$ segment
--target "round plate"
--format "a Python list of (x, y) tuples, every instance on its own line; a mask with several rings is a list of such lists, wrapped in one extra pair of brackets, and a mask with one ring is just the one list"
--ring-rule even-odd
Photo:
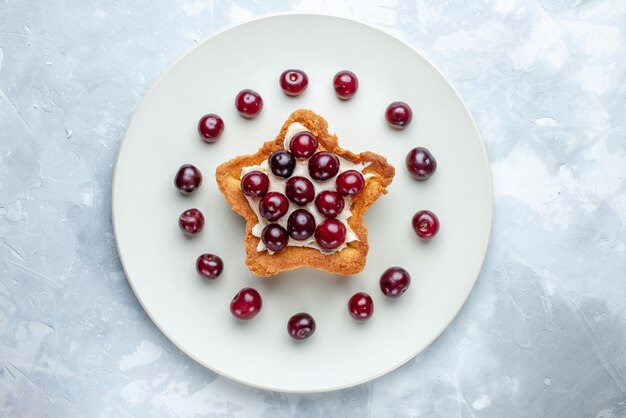
[[(491, 177), (485, 150), (471, 117), (458, 95), (432, 64), (406, 44), (377, 29), (350, 20), (318, 15), (281, 15), (254, 20), (219, 33), (190, 51), (167, 71), (144, 98), (130, 122), (118, 156), (113, 185), (113, 221), (119, 253), (130, 284), (148, 315), (171, 341), (191, 357), (212, 370), (237, 381), (257, 387), (288, 392), (314, 392), (334, 390), (365, 382), (399, 367), (429, 345), (445, 329), (463, 305), (477, 279), (487, 249), (492, 219)], [(388, 193), (375, 202), (364, 219), (369, 231), (370, 250), (365, 270), (354, 277), (333, 276), (310, 269), (300, 269), (267, 279), (252, 276), (244, 262), (244, 220), (229, 209), (214, 180), (215, 166), (238, 155), (255, 153), (263, 142), (274, 139), (290, 112), (307, 107), (327, 119), (330, 131), (337, 134), (341, 146), (356, 152), (369, 150), (384, 155), (397, 171)], [(438, 172), (426, 182), (412, 181), (403, 163), (408, 150), (417, 146), (427, 146), (438, 160)], [(257, 289), (263, 297), (263, 311), (250, 322), (238, 322), (229, 312), (229, 303), (238, 290), (249, 285)], [(386, 268), (396, 265), (406, 268), (412, 275), (411, 288), (397, 300), (385, 299), (378, 286), (379, 277)], [(438, 235), (429, 242), (421, 242), (411, 229), (411, 216), (420, 209), (434, 210), (442, 224)], [(184, 162), (198, 166), (205, 177), (201, 188), (188, 197), (179, 194), (173, 184), (174, 174)], [(234, 108), (234, 96), (245, 87), (258, 91), (264, 99), (264, 110), (254, 121), (241, 118)], [(317, 330), (310, 339), (296, 344), (285, 331), (288, 317), (303, 310), (316, 318)], [(282, 93), (277, 79), (286, 68), (302, 68), (309, 76), (309, 88), (303, 96), (291, 98)], [(386, 106), (397, 99), (411, 104), (415, 115), (409, 128), (399, 132), (387, 126), (384, 116)], [(222, 115), (226, 128), (218, 143), (206, 144), (199, 139), (195, 126), (202, 115), (211, 112)], [(226, 268), (217, 281), (204, 283), (195, 272), (195, 259), (205, 251), (222, 256)], [(347, 302), (352, 293), (365, 290), (374, 298), (375, 312), (371, 320), (358, 324), (347, 313)], [(335, 72), (348, 68), (358, 75), (360, 86), (354, 99), (342, 102), (335, 97), (332, 82)], [(192, 207), (198, 207), (206, 217), (205, 229), (198, 237), (186, 238), (176, 225), (180, 212)]]

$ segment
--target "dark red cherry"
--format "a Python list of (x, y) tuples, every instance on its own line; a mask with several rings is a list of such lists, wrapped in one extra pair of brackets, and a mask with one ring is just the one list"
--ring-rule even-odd
[(390, 267), (380, 276), (380, 288), (385, 295), (392, 298), (396, 298), (402, 295), (408, 288), (411, 282), (411, 278), (408, 272), (404, 269), (400, 267)]
[(287, 330), (289, 334), (293, 339), (298, 340), (303, 340), (309, 337), (314, 333), (316, 328), (316, 324), (314, 319), (311, 315), (307, 313), (302, 312), (293, 315), (289, 320), (287, 326)]
[(310, 159), (308, 165), (309, 174), (314, 180), (321, 181), (325, 181), (335, 176), (339, 170), (340, 162), (337, 156), (330, 152), (322, 151), (313, 155)]
[(266, 174), (259, 171), (251, 171), (243, 176), (241, 180), (241, 188), (244, 194), (248, 196), (255, 197), (262, 197), (267, 194), (269, 187), (270, 182), (268, 177)]
[(277, 224), (271, 224), (266, 226), (263, 230), (261, 234), (261, 238), (263, 242), (267, 248), (273, 251), (279, 251), (286, 247), (288, 243), (289, 236), (286, 230), (281, 226)]
[(291, 201), (300, 206), (303, 206), (314, 200), (315, 195), (315, 190), (311, 181), (304, 177), (297, 177), (290, 177), (286, 182), (286, 189), (285, 194)]
[(262, 308), (262, 299), (259, 293), (255, 289), (247, 287), (240, 290), (231, 301), (230, 308), (231, 313), (238, 319), (243, 320), (250, 320), (258, 314)]
[(223, 269), (223, 263), (222, 259), (218, 256), (213, 254), (206, 253), (199, 256), (196, 262), (196, 269), (199, 275), (204, 279), (209, 280), (213, 280), (217, 278), (222, 273)]
[(235, 105), (237, 109), (241, 116), (247, 119), (251, 119), (256, 117), (261, 111), (263, 107), (263, 101), (260, 95), (256, 91), (249, 89), (244, 89), (236, 95)]
[(290, 69), (283, 72), (280, 77), (280, 85), (284, 93), (290, 96), (296, 96), (300, 95), (306, 91), (308, 84), (308, 77), (304, 71), (296, 69)]
[(437, 217), (433, 212), (427, 210), (423, 210), (416, 213), (415, 214), (412, 219), (412, 226), (416, 234), (421, 238), (426, 239), (430, 239), (434, 237), (437, 233), (439, 229), (439, 221)]
[(200, 186), (202, 182), (202, 176), (200, 170), (194, 166), (190, 164), (183, 164), (179, 169), (175, 177), (175, 185), (178, 190), (183, 194), (189, 194), (196, 190)]
[(191, 236), (198, 234), (203, 229), (204, 223), (204, 217), (200, 210), (193, 208), (185, 211), (180, 215), (179, 220), (179, 226), (186, 235)]
[(288, 218), (287, 230), (290, 237), (298, 241), (304, 240), (310, 237), (314, 234), (316, 225), (315, 220), (312, 214), (306, 210), (302, 209), (296, 209)]
[(317, 226), (315, 233), (316, 242), (324, 249), (331, 250), (336, 248), (345, 242), (346, 234), (347, 230), (345, 225), (342, 222), (335, 219), (327, 219)]
[(353, 295), (349, 300), (348, 305), (348, 309), (351, 316), (356, 320), (360, 321), (364, 321), (368, 319), (372, 316), (374, 308), (373, 301), (370, 295), (364, 292), (360, 292)]
[(337, 73), (334, 77), (333, 84), (334, 82), (334, 87), (337, 97), (343, 100), (348, 100), (354, 96), (358, 88), (358, 80), (355, 74), (350, 71), (345, 70)]
[(319, 193), (315, 199), (315, 205), (317, 209), (320, 213), (328, 218), (334, 218), (339, 215), (344, 208), (345, 202), (342, 196), (338, 192), (332, 191), (323, 191)]
[(221, 135), (224, 129), (224, 123), (221, 117), (218, 115), (210, 113), (203, 116), (200, 120), (197, 127), (199, 135), (204, 142), (209, 143), (213, 143), (217, 141)]
[(272, 172), (277, 176), (287, 178), (291, 176), (295, 168), (296, 161), (295, 157), (288, 151), (280, 150), (272, 153), (268, 159), (268, 163)]
[(266, 219), (271, 222), (275, 221), (287, 213), (289, 206), (286, 196), (281, 193), (277, 192), (269, 192), (260, 200), (259, 205), (259, 211), (261, 215)]
[(337, 177), (336, 182), (336, 188), (339, 194), (343, 196), (354, 196), (360, 193), (363, 189), (365, 185), (365, 180), (362, 174), (355, 170), (349, 170), (342, 173)]
[(407, 154), (406, 161), (407, 169), (414, 179), (419, 180), (426, 180), (436, 171), (437, 163), (432, 154), (424, 147), (418, 147), (413, 149)]
[(387, 108), (385, 114), (386, 119), (390, 126), (396, 129), (403, 129), (408, 126), (412, 119), (412, 110), (409, 105), (403, 102), (399, 101), (395, 101), (390, 104)]
[(314, 154), (317, 149), (319, 144), (317, 139), (314, 135), (309, 132), (300, 132), (293, 137), (290, 142), (290, 149), (292, 153), (296, 158), (305, 159), (310, 157)]

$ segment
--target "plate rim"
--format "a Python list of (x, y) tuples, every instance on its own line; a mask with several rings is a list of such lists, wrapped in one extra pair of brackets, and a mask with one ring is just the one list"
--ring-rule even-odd
[[(231, 24), (207, 36), (192, 47), (186, 50), (180, 55), (156, 77), (135, 107), (126, 127), (116, 155), (111, 184), (111, 221), (117, 254), (125, 276), (132, 291), (144, 312), (160, 332), (175, 346), (187, 356), (205, 368), (230, 380), (249, 387), (276, 392), (301, 394), (312, 393), (326, 393), (354, 387), (377, 379), (399, 368), (413, 359), (429, 347), (447, 330), (466, 304), (472, 294), (483, 269), (492, 237), (493, 227), (493, 209), (494, 205), (493, 180), (490, 162), (484, 141), (473, 116), (464, 100), (455, 87), (440, 69), (422, 52), (404, 40), (389, 31), (382, 28), (355, 18), (330, 13), (289, 11), (287, 12), (269, 13), (247, 19), (240, 22)], [(156, 320), (144, 304), (128, 273), (118, 240), (116, 216), (116, 185), (118, 181), (118, 168), (130, 128), (137, 117), (138, 112), (146, 101), (171, 71), (175, 67), (188, 55), (214, 38), (238, 27), (254, 22), (282, 17), (286, 18), (296, 16), (303, 17), (328, 18), (364, 26), (403, 44), (427, 62), (439, 75), (451, 89), (460, 102), (468, 116), (479, 141), (481, 153), (485, 162), (488, 178), (488, 225), (487, 238), (484, 246), (481, 250), (482, 259), (478, 268), (474, 274), (470, 289), (459, 307), (450, 317), (443, 328), (420, 348), (410, 355), (381, 372), (353, 382), (322, 388), (307, 390), (294, 390), (263, 385), (246, 381), (216, 368), (199, 359), (171, 336)]]

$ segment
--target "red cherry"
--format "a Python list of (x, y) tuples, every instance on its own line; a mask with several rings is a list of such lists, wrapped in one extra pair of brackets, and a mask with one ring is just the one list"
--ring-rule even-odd
[(262, 299), (259, 293), (255, 289), (247, 287), (249, 288), (244, 288), (238, 292), (232, 300), (230, 306), (231, 313), (237, 318), (241, 320), (250, 320), (258, 314), (262, 308)]
[(328, 218), (334, 218), (339, 215), (344, 208), (345, 202), (343, 198), (338, 192), (332, 191), (323, 191), (319, 193), (315, 199), (315, 205), (317, 209), (320, 213)]
[(358, 80), (355, 74), (350, 71), (345, 70), (337, 73), (334, 77), (333, 84), (334, 82), (334, 87), (337, 97), (343, 100), (348, 100), (354, 96), (358, 88)]
[(372, 316), (374, 308), (373, 301), (371, 296), (364, 292), (360, 292), (353, 295), (349, 300), (348, 305), (348, 309), (351, 316), (356, 320), (360, 321), (364, 321), (368, 319)]
[(260, 200), (259, 205), (259, 211), (262, 216), (269, 221), (273, 222), (277, 220), (287, 213), (289, 206), (288, 200), (282, 193), (274, 192), (269, 192)]
[(291, 238), (301, 241), (311, 237), (315, 231), (315, 220), (312, 214), (306, 210), (302, 209), (297, 209), (288, 218), (287, 230)]
[(422, 181), (428, 179), (436, 171), (437, 163), (435, 159), (427, 149), (422, 147), (413, 148), (407, 155), (406, 160), (406, 165), (409, 172), (413, 177), (414, 179)]
[(179, 226), (184, 233), (189, 236), (195, 235), (202, 231), (204, 224), (204, 217), (200, 210), (193, 208), (185, 211), (180, 215), (179, 220)]
[(266, 174), (259, 171), (251, 171), (243, 176), (241, 180), (241, 188), (244, 194), (248, 196), (255, 197), (262, 197), (267, 194), (270, 184), (268, 176)]
[(415, 214), (412, 219), (412, 226), (416, 234), (421, 238), (426, 239), (430, 239), (434, 237), (437, 233), (439, 229), (439, 221), (437, 217), (433, 212), (427, 210), (423, 210), (416, 213)]
[(196, 190), (200, 186), (202, 182), (202, 176), (200, 170), (194, 166), (190, 164), (183, 164), (179, 169), (175, 177), (175, 185), (178, 190), (183, 194), (189, 194)]
[(392, 298), (400, 297), (409, 287), (411, 282), (411, 278), (409, 274), (405, 269), (398, 267), (390, 267), (380, 276), (380, 288), (385, 295)]
[(339, 172), (340, 162), (336, 155), (330, 152), (322, 151), (313, 155), (310, 159), (308, 165), (309, 174), (314, 180), (321, 181), (325, 181), (333, 177)]
[(288, 151), (283, 150), (279, 150), (272, 153), (268, 159), (268, 163), (272, 172), (279, 177), (287, 178), (291, 176), (295, 168), (296, 160), (294, 156)]
[(300, 206), (303, 206), (314, 200), (315, 195), (315, 190), (311, 181), (304, 177), (297, 177), (299, 176), (290, 178), (286, 182), (285, 194), (291, 201)]
[(403, 102), (399, 101), (395, 101), (390, 104), (387, 108), (385, 114), (386, 119), (390, 126), (396, 129), (403, 129), (407, 127), (410, 123), (413, 115), (412, 110), (409, 105)]
[(263, 107), (263, 101), (260, 95), (256, 91), (249, 89), (244, 89), (236, 95), (235, 105), (237, 109), (241, 116), (247, 119), (251, 119), (256, 117), (261, 111)]
[(316, 137), (309, 132), (302, 132), (297, 134), (291, 139), (290, 144), (290, 149), (293, 155), (297, 158), (301, 159), (305, 159), (310, 157), (314, 154), (318, 147), (318, 141)]
[(287, 330), (289, 334), (293, 339), (298, 340), (303, 340), (310, 337), (314, 333), (316, 328), (316, 324), (314, 319), (311, 315), (307, 313), (302, 312), (293, 315), (289, 320), (287, 326)]
[(339, 194), (343, 196), (354, 196), (360, 193), (363, 189), (365, 185), (365, 180), (362, 174), (355, 170), (349, 170), (342, 173), (337, 177), (336, 182), (336, 187)]
[(335, 219), (327, 219), (317, 226), (315, 233), (316, 242), (324, 249), (331, 250), (336, 248), (345, 242), (346, 235), (347, 231), (346, 227), (342, 222)]
[(279, 251), (286, 247), (288, 243), (289, 236), (286, 230), (281, 226), (277, 224), (271, 224), (266, 226), (263, 230), (261, 234), (261, 238), (263, 242), (267, 248), (273, 251)]
[(207, 253), (199, 256), (196, 262), (196, 269), (199, 275), (204, 279), (209, 280), (213, 280), (217, 278), (222, 273), (223, 269), (223, 263), (222, 259), (218, 256), (211, 254)]
[(290, 96), (296, 96), (300, 95), (306, 91), (308, 84), (308, 77), (304, 71), (296, 69), (290, 69), (285, 71), (281, 74), (279, 82), (282, 89), (284, 93)]
[(210, 113), (203, 116), (200, 120), (197, 128), (201, 138), (204, 142), (209, 143), (213, 143), (217, 141), (221, 135), (224, 129), (224, 123), (221, 117), (218, 115)]

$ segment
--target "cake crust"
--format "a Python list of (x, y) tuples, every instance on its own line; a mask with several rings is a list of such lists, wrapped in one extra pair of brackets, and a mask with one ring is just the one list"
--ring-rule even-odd
[[(310, 110), (300, 109), (292, 113), (286, 121), (275, 139), (264, 143), (255, 154), (238, 156), (218, 166), (216, 170), (216, 179), (220, 190), (231, 208), (246, 220), (246, 224), (244, 242), (247, 256), (246, 263), (252, 274), (263, 277), (273, 276), (281, 272), (305, 266), (339, 275), (353, 275), (363, 270), (369, 248), (367, 230), (363, 222), (363, 218), (367, 210), (381, 195), (386, 194), (386, 187), (392, 182), (395, 172), (394, 168), (380, 155), (370, 152), (355, 154), (340, 147), (336, 136), (328, 133), (326, 120)], [(259, 222), (240, 188), (240, 180), (242, 168), (259, 164), (268, 158), (275, 151), (284, 149), (284, 138), (289, 126), (297, 121), (318, 138), (320, 148), (334, 153), (354, 163), (369, 163), (362, 174), (372, 173), (372, 177), (367, 178), (363, 191), (352, 200), (351, 209), (352, 215), (347, 222), (358, 238), (358, 241), (348, 242), (346, 248), (331, 254), (325, 254), (314, 248), (287, 246), (282, 250), (270, 255), (268, 251), (256, 251), (260, 239), (252, 234), (252, 228)]]

